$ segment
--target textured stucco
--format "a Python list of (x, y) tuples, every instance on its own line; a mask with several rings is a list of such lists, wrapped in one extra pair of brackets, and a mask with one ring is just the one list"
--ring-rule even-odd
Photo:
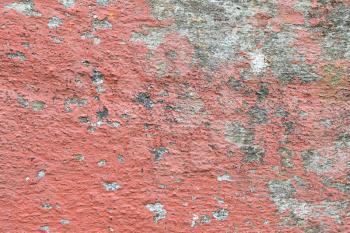
[(350, 2), (345, 0), (86, 0), (0, 0), (0, 232), (78, 232), (209, 232), (222, 233), (249, 232), (350, 232)]

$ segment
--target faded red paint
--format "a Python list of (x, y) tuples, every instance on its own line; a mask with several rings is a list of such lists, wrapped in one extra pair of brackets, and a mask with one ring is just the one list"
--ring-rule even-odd
[[(234, 92), (228, 83), (233, 80), (239, 80), (241, 72), (254, 67), (254, 57), (243, 50), (236, 55), (243, 59), (239, 62), (227, 62), (211, 70), (193, 62), (196, 50), (189, 39), (177, 32), (167, 34), (159, 46), (151, 52), (144, 43), (129, 40), (134, 32), (149, 34), (148, 28), (172, 26), (172, 20), (159, 21), (152, 17), (149, 5), (144, 0), (118, 1), (107, 7), (98, 7), (94, 1), (77, 1), (74, 7), (66, 8), (58, 1), (33, 1), (41, 16), (27, 16), (5, 7), (14, 0), (3, 0), (0, 4), (0, 75), (1, 79), (0, 132), (0, 232), (99, 232), (303, 232), (314, 226), (326, 226), (325, 232), (350, 232), (349, 206), (340, 211), (341, 224), (329, 215), (306, 215), (306, 224), (286, 227), (281, 223), (291, 212), (279, 213), (267, 184), (272, 180), (290, 180), (296, 188), (296, 201), (313, 203), (314, 211), (324, 211), (323, 201), (349, 200), (348, 194), (323, 184), (319, 173), (305, 171), (301, 152), (313, 148), (320, 149), (326, 158), (335, 158), (334, 168), (321, 174), (334, 178), (339, 183), (348, 184), (346, 176), (349, 148), (337, 151), (332, 148), (340, 133), (347, 132), (343, 127), (350, 120), (339, 116), (349, 110), (349, 60), (340, 60), (329, 62), (321, 59), (320, 32), (293, 30), (296, 40), (286, 46), (296, 47), (298, 54), (304, 55), (306, 64), (315, 65), (323, 80), (310, 84), (295, 80), (285, 85), (278, 81), (269, 66), (261, 79), (257, 74), (242, 82), (243, 89)], [(255, 27), (268, 29), (267, 35), (280, 31), (287, 25), (302, 25), (306, 22), (303, 13), (292, 8), (297, 1), (279, 1), (276, 18), (267, 12), (258, 12), (251, 20)], [(243, 162), (245, 156), (240, 146), (225, 139), (225, 128), (229, 122), (240, 122), (247, 128), (254, 124), (255, 144), (265, 150), (265, 159), (251, 163)], [(92, 19), (108, 19), (113, 29), (99, 29), (92, 33), (102, 41), (96, 46), (92, 39), (82, 39), (82, 33), (92, 30)], [(263, 124), (252, 123), (248, 113), (255, 105), (268, 110), (268, 122)], [(282, 144), (294, 153), (292, 168), (282, 167), (278, 151)], [(155, 223), (152, 218), (156, 215), (145, 206), (160, 202), (166, 211), (166, 217)], [(99, 93), (91, 79), (94, 68), (104, 74), (103, 92)], [(153, 104), (151, 111), (137, 101), (137, 94), (148, 92)], [(50, 18), (55, 16), (64, 20), (57, 29), (49, 29), (47, 25)], [(70, 103), (71, 112), (65, 110), (65, 101), (71, 98), (87, 99), (87, 104)], [(229, 210), (229, 215), (222, 222), (213, 217), (213, 212), (221, 209)], [(269, 93), (264, 101), (258, 101), (262, 81), (268, 85)], [(105, 106), (108, 110), (108, 117), (103, 118), (104, 125), (99, 127), (96, 112), (102, 111)], [(154, 158), (153, 149), (166, 146), (167, 150), (159, 161)], [(322, 118), (335, 119), (333, 125), (326, 129), (318, 124)], [(277, 117), (275, 111), (280, 106), (289, 112), (289, 117)], [(118, 183), (121, 187), (114, 191), (105, 190), (104, 183)], [(295, 122), (293, 132), (287, 133), (284, 124), (288, 120)], [(10, 58), (7, 54), (21, 51), (25, 56), (25, 61), (18, 57)], [(204, 215), (210, 216), (210, 222), (200, 224), (198, 218)], [(325, 19), (315, 17), (309, 21), (314, 27)], [(218, 177), (229, 173), (232, 181), (218, 181)], [(90, 125), (78, 122), (81, 116), (89, 116)], [(303, 178), (305, 186), (297, 186), (295, 176)], [(334, 9), (328, 5), (329, 10), (319, 7), (326, 17)], [(20, 97), (28, 101), (28, 106), (21, 106)], [(112, 127), (109, 122), (119, 121), (120, 127)], [(106, 160), (106, 166), (97, 166), (100, 160)], [(61, 43), (55, 43), (52, 37), (61, 39)], [(44, 108), (35, 100), (45, 102)], [(316, 7), (318, 1), (312, 1), (312, 7)], [(334, 67), (327, 71), (326, 65)], [(170, 56), (174, 50), (177, 56)], [(307, 118), (301, 115), (307, 111)]]

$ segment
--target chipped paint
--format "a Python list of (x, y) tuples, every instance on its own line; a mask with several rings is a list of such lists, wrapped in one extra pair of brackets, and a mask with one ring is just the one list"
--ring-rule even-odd
[(276, 0), (272, 1), (210, 0), (90, 0), (3, 0), (0, 4), (0, 133), (0, 232), (268, 232), (349, 232), (350, 152), (350, 82), (350, 51), (349, 36), (350, 2), (346, 0)]

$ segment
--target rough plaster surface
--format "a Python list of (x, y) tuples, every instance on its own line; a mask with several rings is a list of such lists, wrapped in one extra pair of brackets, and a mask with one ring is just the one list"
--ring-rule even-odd
[(350, 232), (350, 105), (350, 4), (347, 0), (73, 0), (1, 0), (0, 6), (0, 232), (211, 232), (215, 233), (254, 232)]

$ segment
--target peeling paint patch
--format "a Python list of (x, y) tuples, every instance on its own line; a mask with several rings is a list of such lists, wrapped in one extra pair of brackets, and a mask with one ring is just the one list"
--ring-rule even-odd
[(49, 226), (45, 225), (43, 226), (42, 226), (38, 229), (40, 229), (40, 231), (48, 233), (50, 233), (50, 229)]
[(157, 202), (157, 203), (148, 204), (147, 203), (146, 208), (154, 214), (153, 219), (154, 223), (158, 223), (161, 220), (166, 218), (167, 211), (165, 210), (163, 205), (161, 203)]
[(18, 95), (17, 97), (17, 101), (20, 105), (20, 106), (24, 108), (28, 108), (29, 106), (29, 101), (22, 96)]
[(81, 39), (87, 39), (92, 40), (93, 44), (95, 45), (99, 45), (101, 43), (101, 39), (97, 36), (90, 32), (86, 32), (81, 35)]
[(46, 174), (44, 170), (40, 170), (37, 174), (37, 179), (40, 180), (44, 178)]
[(71, 8), (75, 6), (75, 0), (59, 0), (59, 2), (63, 4), (65, 8)]
[(320, 174), (331, 170), (333, 166), (333, 161), (328, 158), (324, 156), (321, 155), (318, 151), (312, 150), (306, 150), (301, 153), (301, 156), (303, 160), (305, 169), (308, 171), (312, 171), (318, 173), (316, 174)]
[(46, 108), (46, 103), (42, 101), (34, 101), (31, 103), (32, 109), (32, 110), (36, 112), (39, 111), (44, 110), (42, 109)]
[(24, 0), (26, 1), (21, 1), (12, 3), (5, 6), (5, 8), (14, 10), (22, 14), (29, 16), (34, 16), (38, 17), (41, 16), (41, 13), (36, 10), (34, 4), (32, 0)]
[(140, 93), (136, 96), (136, 101), (139, 103), (143, 104), (146, 109), (152, 109), (154, 105), (153, 101), (151, 99), (149, 94), (147, 93), (142, 92)]
[(159, 148), (154, 148), (150, 151), (154, 154), (155, 158), (156, 162), (157, 161), (161, 159), (165, 153), (168, 153), (168, 149), (164, 147), (157, 147)]
[(121, 188), (121, 186), (115, 182), (107, 183), (109, 182), (103, 184), (103, 185), (106, 191), (115, 191)]
[(108, 29), (112, 29), (112, 25), (106, 18), (101, 20), (97, 19), (94, 19), (92, 23), (92, 26), (93, 30)]
[(219, 209), (214, 212), (212, 214), (215, 219), (219, 221), (223, 221), (227, 219), (229, 216), (229, 211), (226, 209)]
[(88, 101), (85, 99), (84, 99), (77, 97), (71, 97), (73, 98), (66, 99), (64, 102), (64, 108), (66, 112), (72, 112), (73, 110), (71, 106), (74, 105), (79, 106), (77, 107), (82, 107), (86, 105)]
[(243, 161), (247, 163), (251, 163), (255, 162), (262, 161), (265, 156), (265, 151), (259, 147), (257, 146), (244, 146), (240, 148), (241, 150), (245, 155)]
[(225, 136), (226, 140), (232, 143), (234, 143), (238, 146), (242, 146), (244, 145), (253, 143), (254, 139), (254, 133), (249, 129), (242, 126), (243, 125), (237, 122), (233, 122), (226, 125)]
[(100, 6), (108, 6), (110, 2), (110, 0), (96, 0), (96, 3)]
[(265, 57), (263, 53), (260, 51), (254, 51), (256, 52), (251, 52), (250, 55), (252, 60), (251, 61), (252, 71), (257, 74), (263, 73), (267, 66), (267, 65), (265, 61)]
[(49, 23), (48, 21), (48, 26), (50, 29), (54, 29), (57, 28), (63, 23), (61, 19), (60, 18), (55, 16), (55, 17), (50, 18)]
[(24, 53), (17, 51), (13, 53), (7, 53), (7, 57), (11, 59), (17, 59), (21, 61), (25, 61), (26, 59), (26, 57)]
[(226, 172), (225, 174), (218, 176), (217, 179), (219, 182), (226, 181), (230, 182), (233, 181), (232, 177), (228, 174)]

